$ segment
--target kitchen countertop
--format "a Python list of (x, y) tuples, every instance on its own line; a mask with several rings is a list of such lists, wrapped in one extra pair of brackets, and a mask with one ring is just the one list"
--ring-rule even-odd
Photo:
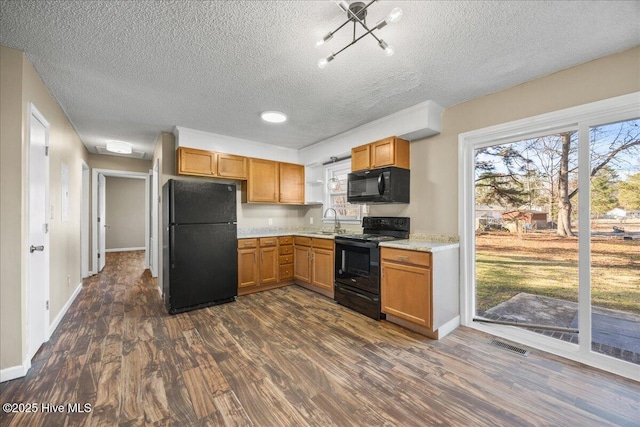
[(251, 230), (242, 232), (238, 231), (237, 239), (252, 238), (270, 237), (293, 236), (300, 236), (313, 238), (334, 239), (335, 234), (324, 234), (319, 232), (315, 232), (307, 230), (306, 231), (286, 230)]
[(378, 246), (383, 247), (416, 251), (425, 252), (435, 252), (458, 248), (460, 243), (454, 242), (445, 242), (447, 243), (429, 241), (420, 239), (408, 239), (406, 240), (398, 240), (387, 242), (381, 242)]
[[(456, 237), (444, 235), (413, 234), (410, 239), (387, 242), (381, 242), (379, 246), (400, 249), (424, 252), (435, 252), (458, 248), (460, 243), (453, 241)], [(290, 236), (300, 236), (314, 238), (330, 239), (333, 240), (337, 234), (324, 234), (319, 231), (307, 230), (283, 229), (251, 229), (247, 230), (239, 230), (237, 239), (250, 238)]]

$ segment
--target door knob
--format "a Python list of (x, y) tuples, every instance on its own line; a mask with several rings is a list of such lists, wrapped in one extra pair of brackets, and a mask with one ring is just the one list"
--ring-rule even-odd
[(39, 246), (30, 245), (30, 253), (32, 253), (36, 251), (44, 251), (44, 247), (43, 245)]

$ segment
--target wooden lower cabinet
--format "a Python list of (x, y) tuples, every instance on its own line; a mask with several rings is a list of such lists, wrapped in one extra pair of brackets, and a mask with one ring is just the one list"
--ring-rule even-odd
[(381, 247), (381, 311), (386, 314), (387, 320), (401, 325), (435, 339), (441, 338), (459, 325), (459, 266), (457, 246), (453, 245), (451, 249), (439, 251), (434, 253)]
[(382, 305), (382, 312), (389, 315), (393, 315), (411, 322), (428, 328), (432, 327), (431, 290), (431, 271), (427, 267), (382, 261), (382, 293), (381, 297)]
[(320, 293), (331, 298), (334, 296), (334, 241), (330, 239), (300, 237), (296, 236), (294, 240), (294, 277), (297, 284)]
[[(243, 239), (238, 239), (238, 295), (245, 295), (251, 293), (286, 285), (292, 283), (291, 278), (281, 277), (282, 265), (280, 261), (278, 237), (267, 237), (265, 238)], [(293, 261), (288, 268), (292, 271)]]
[[(278, 260), (279, 262), (278, 254), (277, 241), (274, 241), (273, 246), (270, 245), (266, 247), (261, 246), (259, 250), (260, 254), (260, 279), (259, 283), (262, 284), (276, 283), (278, 280)], [(262, 239), (260, 239), (262, 245)]]
[(311, 283), (311, 266), (310, 259), (311, 250), (310, 246), (311, 242), (311, 238), (301, 237), (295, 237), (294, 242), (294, 277), (296, 282)]
[(280, 281), (293, 279), (294, 275), (294, 264), (293, 241), (293, 236), (285, 236), (283, 237), (279, 237), (278, 242), (279, 247), (278, 251), (279, 277)]
[(243, 288), (251, 287), (259, 285), (259, 278), (257, 242), (258, 239), (243, 239), (238, 241), (238, 285), (239, 291)]

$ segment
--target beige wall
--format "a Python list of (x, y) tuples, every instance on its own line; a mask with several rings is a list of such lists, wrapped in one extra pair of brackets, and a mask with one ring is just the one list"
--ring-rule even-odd
[[(33, 102), (50, 124), (50, 203), (52, 207), (50, 226), (50, 323), (55, 319), (81, 281), (80, 230), (82, 160), (87, 160), (88, 153), (61, 108), (45, 86), (28, 60), (21, 52), (0, 46), (2, 77), (2, 86), (0, 90), (2, 135), (2, 197), (1, 201), (2, 219), (2, 251), (1, 255), (2, 277), (0, 285), (2, 320), (0, 327), (0, 370), (21, 365), (27, 352), (26, 320), (26, 304), (28, 240), (27, 226), (28, 212), (28, 143), (29, 103)], [(69, 167), (69, 217), (67, 222), (61, 222), (61, 166), (64, 162)]]
[(88, 165), (93, 169), (104, 169), (124, 171), (148, 173), (152, 166), (152, 162), (148, 160), (129, 158), (118, 156), (103, 155), (90, 153), (88, 157)]
[(22, 267), (22, 185), (23, 170), (22, 111), (22, 52), (0, 46), (0, 227), (0, 369), (22, 364), (25, 328), (22, 320), (23, 312), (22, 304), (24, 291), (23, 287), (24, 275)]
[(145, 239), (145, 181), (141, 179), (106, 176), (106, 217), (105, 222), (108, 226), (106, 233), (106, 249), (144, 248), (146, 244)]

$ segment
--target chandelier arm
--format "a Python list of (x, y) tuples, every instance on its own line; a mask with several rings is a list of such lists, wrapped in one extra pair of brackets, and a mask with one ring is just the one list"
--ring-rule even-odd
[[(334, 57), (343, 51), (363, 38), (369, 34), (372, 34), (372, 31), (375, 30), (375, 26), (373, 29), (368, 29), (368, 31), (356, 39), (355, 39), (350, 43), (348, 44), (338, 51), (332, 54)], [(376, 39), (378, 40), (377, 36)]]

